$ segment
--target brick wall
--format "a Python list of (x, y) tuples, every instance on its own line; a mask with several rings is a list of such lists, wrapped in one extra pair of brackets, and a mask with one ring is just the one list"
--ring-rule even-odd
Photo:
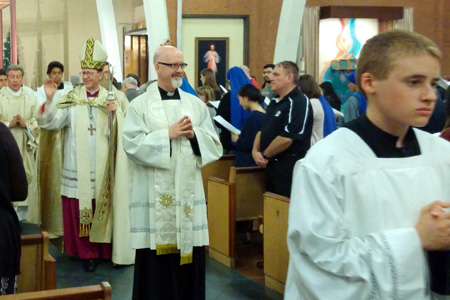
[[(224, 0), (216, 1), (194, 0), (183, 0), (183, 14), (208, 15), (214, 16), (215, 15), (249, 15), (249, 67), (253, 75), (257, 77), (258, 82), (262, 84), (262, 66), (273, 61), (274, 51), (282, 0)], [(168, 13), (170, 33), (171, 40), (176, 43), (176, 22), (177, 0), (166, 0)]]
[[(249, 67), (260, 83), (262, 79), (261, 72), (263, 64), (272, 62), (282, 1), (283, 0), (212, 0), (208, 1), (202, 0), (183, 0), (183, 14), (220, 15), (249, 15)], [(364, 0), (364, 6), (402, 6), (414, 8), (414, 21), (415, 31), (432, 39), (440, 46), (444, 54), (442, 69), (442, 74), (450, 74), (450, 26), (443, 26), (450, 23), (445, 16), (445, 12), (450, 8), (450, 0), (378, 0)], [(176, 22), (177, 0), (166, 0), (167, 2), (171, 40), (176, 42)], [(307, 0), (307, 5), (313, 6), (344, 5), (348, 6), (361, 5), (361, 0)]]

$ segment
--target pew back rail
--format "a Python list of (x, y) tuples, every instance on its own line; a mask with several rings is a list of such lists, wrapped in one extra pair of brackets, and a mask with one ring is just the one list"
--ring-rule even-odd
[(209, 255), (216, 260), (229, 267), (235, 267), (236, 253), (235, 249), (236, 241), (236, 221), (253, 220), (261, 218), (263, 213), (263, 194), (265, 190), (265, 169), (257, 167), (245, 167), (239, 168), (231, 167), (228, 181), (220, 178), (210, 177), (208, 180), (208, 214), (210, 245), (209, 248)]
[(289, 260), (289, 254), (287, 244), (288, 216), (290, 199), (273, 193), (267, 192), (264, 195), (264, 263), (265, 285), (270, 288), (275, 290), (283, 294), (285, 285)]
[(229, 178), (230, 170), (231, 167), (234, 166), (235, 160), (235, 155), (223, 155), (220, 159), (209, 164), (205, 166), (201, 169), (203, 184), (204, 189), (206, 198), (206, 200), (208, 196), (206, 192), (208, 183), (208, 178), (213, 177), (220, 178), (225, 180)]
[(56, 289), (56, 262), (53, 257), (49, 254), (49, 240), (48, 233), (44, 231), (40, 234), (26, 235), (21, 236), (21, 262), (20, 269), (21, 273), (18, 277), (18, 293), (55, 289)]
[(112, 292), (111, 287), (108, 282), (103, 282), (97, 285), (70, 288), (56, 289), (34, 292), (20, 293), (13, 295), (0, 296), (0, 299), (5, 300), (73, 300), (111, 300), (111, 294)]

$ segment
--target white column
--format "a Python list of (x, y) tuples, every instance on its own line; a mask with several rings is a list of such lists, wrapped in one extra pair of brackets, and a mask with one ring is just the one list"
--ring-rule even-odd
[(113, 4), (113, 0), (96, 0), (99, 20), (100, 29), (102, 38), (102, 45), (106, 48), (108, 56), (108, 61), (113, 67), (114, 76), (118, 82), (123, 82), (123, 72), (121, 60), (120, 49), (118, 39), (118, 35)]
[(143, 0), (146, 24), (147, 28), (148, 42), (149, 66), (149, 80), (157, 79), (157, 77), (153, 62), (153, 55), (157, 48), (166, 41), (170, 39), (168, 20), (166, 2), (165, 0)]
[(177, 0), (177, 44), (176, 44), (178, 49), (181, 51), (182, 51), (182, 4), (183, 0)]
[(276, 42), (274, 57), (274, 63), (276, 63), (287, 60), (295, 62), (297, 61), (298, 47), (299, 47), (300, 31), (302, 23), (305, 4), (306, 4), (306, 0), (283, 0)]

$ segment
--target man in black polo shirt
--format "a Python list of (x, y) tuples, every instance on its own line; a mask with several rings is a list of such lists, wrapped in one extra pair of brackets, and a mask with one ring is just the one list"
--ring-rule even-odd
[(272, 90), (280, 96), (277, 98), (273, 98), (267, 109), (267, 113), (261, 128), (255, 139), (252, 154), (256, 164), (262, 167), (267, 167), (266, 174), (266, 190), (283, 196), (290, 197), (291, 186), (293, 169), (296, 161), (304, 157), (307, 151), (310, 147), (310, 140), (312, 131), (313, 115), (311, 106), (304, 94), (299, 91), (297, 85), (299, 70), (297, 65), (290, 61), (284, 61), (277, 64), (270, 75)]

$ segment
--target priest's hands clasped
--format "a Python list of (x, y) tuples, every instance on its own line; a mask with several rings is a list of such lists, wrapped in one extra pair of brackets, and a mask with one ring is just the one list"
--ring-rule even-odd
[(176, 139), (177, 138), (181, 136), (184, 136), (190, 139), (194, 138), (194, 134), (193, 127), (191, 120), (188, 116), (183, 116), (180, 120), (173, 124), (169, 129), (169, 136), (170, 140)]
[(418, 221), (415, 227), (419, 236), (424, 250), (450, 250), (450, 212), (443, 209), (450, 207), (450, 203), (441, 201), (435, 201), (430, 204), (422, 208)]
[(26, 126), (26, 124), (21, 115), (17, 115), (12, 118), (12, 119), (9, 123), (9, 127), (12, 128), (16, 127), (17, 126), (22, 127), (20, 128), (25, 128)]

